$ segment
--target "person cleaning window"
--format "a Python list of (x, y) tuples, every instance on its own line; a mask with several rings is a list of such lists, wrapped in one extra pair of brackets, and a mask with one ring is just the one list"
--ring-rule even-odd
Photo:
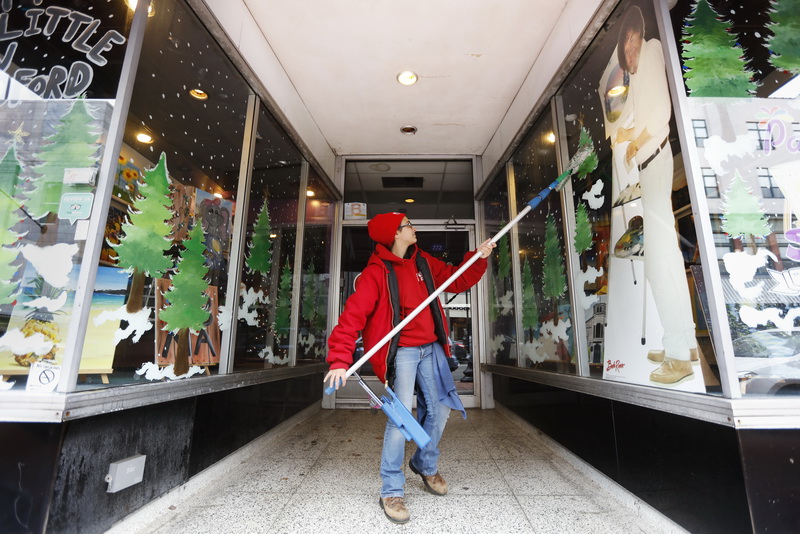
[[(331, 367), (324, 380), (337, 389), (346, 383), (346, 372), (353, 362), (352, 357), (357, 339), (363, 334), (364, 351), (368, 351), (460, 268), (442, 262), (417, 247), (416, 232), (405, 214), (392, 212), (375, 216), (368, 223), (369, 237), (377, 243), (366, 267), (356, 279), (355, 288), (329, 337), (327, 361)], [(440, 497), (448, 492), (448, 486), (438, 469), (439, 445), (451, 408), (466, 413), (456, 392), (446, 356), (450, 349), (447, 339), (448, 326), (445, 313), (438, 299), (434, 299), (389, 342), (371, 357), (372, 368), (379, 379), (393, 389), (400, 401), (410, 410), (415, 389), (417, 393), (417, 419), (432, 440), (423, 448), (418, 448), (408, 463), (411, 471), (420, 476), (427, 491)], [(384, 436), (380, 470), (382, 481), (379, 503), (388, 519), (396, 523), (407, 523), (411, 517), (404, 501), (405, 474), (403, 466), (405, 439), (396, 426), (388, 419)], [(467, 254), (462, 264), (479, 252), (482, 256), (449, 286), (448, 292), (457, 293), (465, 291), (477, 283), (486, 270), (486, 259), (497, 245), (488, 239), (474, 251)]]

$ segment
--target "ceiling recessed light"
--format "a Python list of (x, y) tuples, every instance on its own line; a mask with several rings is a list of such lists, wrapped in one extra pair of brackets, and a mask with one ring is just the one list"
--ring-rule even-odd
[(144, 143), (149, 144), (153, 142), (153, 137), (145, 132), (141, 132), (136, 135), (136, 139), (140, 142)]
[(311, 197), (315, 196), (315, 192), (314, 191), (309, 189), (306, 193), (307, 195), (307, 197)]
[(415, 199), (411, 198), (406, 198), (405, 201), (407, 203), (414, 203), (415, 201)]
[(391, 168), (389, 164), (385, 163), (374, 163), (369, 165), (369, 169), (370, 169), (377, 172), (386, 172), (390, 170)]
[(278, 234), (272, 233), (268, 236), (272, 239), (276, 238)]
[(197, 88), (189, 90), (189, 94), (194, 98), (200, 100), (207, 100), (208, 98), (208, 93), (207, 93), (201, 89)]
[(608, 90), (607, 95), (610, 97), (617, 97), (623, 95), (628, 89), (626, 86), (622, 85), (618, 86), (615, 86)]
[(217, 198), (222, 199), (223, 197), (223, 195), (219, 192), (215, 192), (213, 195)]
[(412, 85), (418, 81), (418, 77), (417, 74), (410, 70), (406, 70), (399, 73), (396, 78), (400, 84), (408, 86)]
[[(138, 3), (138, 0), (125, 0), (126, 5), (128, 6), (130, 10), (135, 11), (135, 9)], [(155, 15), (155, 11), (152, 2), (151, 2), (148, 7), (148, 17), (152, 17)]]
[(554, 133), (553, 132), (549, 132), (546, 136), (546, 138), (547, 142), (552, 143), (550, 144), (555, 143), (556, 139), (556, 137)]
[(403, 134), (408, 135), (414, 135), (417, 131), (417, 127), (416, 127), (412, 125), (405, 125), (400, 128), (400, 130)]

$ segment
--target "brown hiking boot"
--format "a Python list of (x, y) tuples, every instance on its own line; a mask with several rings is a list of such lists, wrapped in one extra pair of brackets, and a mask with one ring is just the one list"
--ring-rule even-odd
[(379, 499), (379, 503), (387, 518), (394, 523), (403, 524), (408, 522), (410, 518), (410, 514), (404, 503), (403, 497), (383, 497)]
[[(652, 363), (659, 364), (663, 363), (665, 355), (665, 350), (650, 350), (647, 355), (647, 359)], [(690, 360), (693, 365), (699, 365), (699, 348), (690, 348)]]
[(448, 485), (438, 471), (434, 475), (428, 476), (423, 475), (414, 465), (412, 460), (409, 460), (409, 466), (412, 471), (413, 472), (421, 477), (424, 485), (428, 492), (438, 496), (444, 496), (448, 491)]
[(650, 381), (668, 386), (674, 386), (693, 378), (694, 374), (692, 369), (692, 365), (690, 361), (677, 360), (666, 358), (663, 364), (650, 374)]

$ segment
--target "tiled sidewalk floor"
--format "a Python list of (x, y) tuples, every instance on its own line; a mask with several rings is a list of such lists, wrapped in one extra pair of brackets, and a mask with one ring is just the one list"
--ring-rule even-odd
[(497, 410), (469, 410), (466, 422), (457, 414), (451, 415), (441, 446), (440, 471), (450, 486), (449, 494), (440, 498), (425, 492), (421, 481), (407, 466), (414, 444), (406, 444), (406, 504), (411, 512), (411, 521), (403, 526), (388, 522), (378, 504), (380, 455), (385, 415), (367, 410), (321, 410), (277, 428), (188, 482), (120, 522), (108, 532), (115, 534), (152, 533), (164, 534), (187, 533), (372, 533), (395, 532), (428, 534), (437, 533), (673, 533), (685, 531), (541, 434)]

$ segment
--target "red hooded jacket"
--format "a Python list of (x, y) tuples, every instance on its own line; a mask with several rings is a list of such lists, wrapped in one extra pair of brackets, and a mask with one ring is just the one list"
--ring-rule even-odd
[[(411, 276), (417, 277), (416, 254), (421, 255), (427, 262), (436, 289), (460, 267), (450, 265), (431, 256), (414, 245), (410, 248), (412, 252), (410, 258), (402, 259), (393, 254), (383, 244), (378, 244), (366, 267), (356, 279), (355, 291), (348, 299), (335, 327), (329, 336), (327, 361), (332, 369), (348, 369), (352, 364), (356, 342), (361, 331), (366, 353), (393, 329), (393, 311), (388, 280), (389, 272), (383, 260), (391, 261), (398, 280), (401, 305), (401, 318), (405, 316), (404, 310), (410, 312), (428, 296), (427, 291), (422, 296), (409, 289), (409, 270), (413, 269)], [(422, 340), (430, 335), (432, 341), (436, 339), (430, 314), (423, 311), (400, 332), (401, 340)], [(447, 292), (460, 293), (475, 285), (486, 270), (487, 260), (482, 258), (477, 261), (449, 286)], [(385, 384), (390, 342), (386, 344), (370, 358), (374, 373)], [(445, 330), (449, 331), (443, 309), (438, 299), (434, 302), (441, 315)], [(451, 349), (446, 341), (443, 348), (449, 357)], [(430, 324), (430, 333), (420, 331), (426, 324)], [(465, 256), (462, 264), (474, 255), (473, 251)]]

